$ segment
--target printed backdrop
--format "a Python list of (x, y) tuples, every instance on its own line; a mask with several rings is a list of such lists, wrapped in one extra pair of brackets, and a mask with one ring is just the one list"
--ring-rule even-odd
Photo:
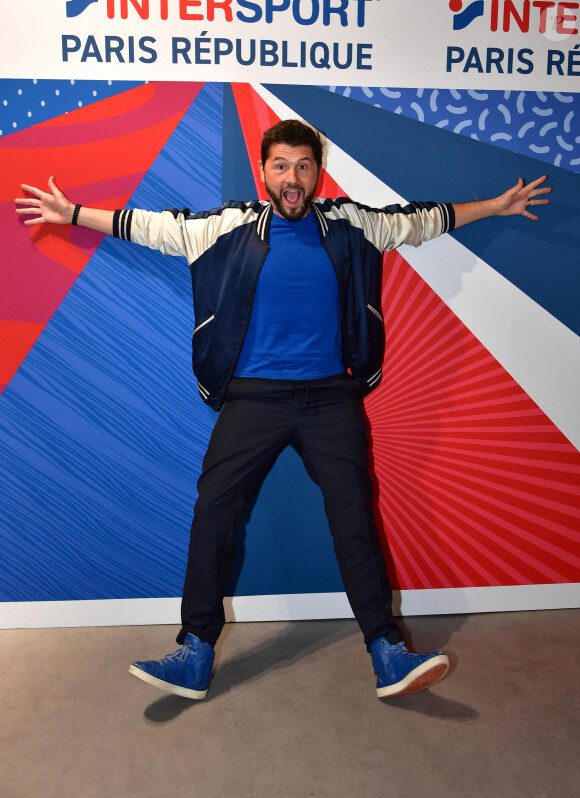
[[(486, 220), (423, 247), (385, 255), (383, 298), (387, 343), (383, 383), (367, 400), (376, 488), (376, 513), (394, 586), (404, 589), (580, 583), (580, 429), (577, 410), (580, 339), (578, 250), (580, 201), (580, 95), (534, 92), (176, 82), (57, 81), (4, 79), (0, 83), (3, 254), (0, 270), (0, 599), (6, 603), (178, 596), (181, 591), (190, 521), (203, 454), (216, 416), (199, 399), (190, 367), (190, 339), (194, 325), (187, 263), (77, 228), (27, 228), (14, 216), (12, 200), (22, 182), (44, 186), (51, 173), (71, 199), (105, 207), (188, 207), (194, 211), (216, 206), (226, 199), (264, 195), (255, 170), (261, 132), (280, 118), (297, 115), (322, 129), (330, 144), (319, 193), (349, 196), (370, 204), (416, 199), (467, 201), (499, 194), (523, 175), (528, 181), (546, 172), (555, 195), (535, 225), (521, 217)], [(288, 449), (270, 474), (240, 535), (239, 559), (229, 593), (237, 595), (278, 595), (343, 591), (320, 498), (295, 454)]]

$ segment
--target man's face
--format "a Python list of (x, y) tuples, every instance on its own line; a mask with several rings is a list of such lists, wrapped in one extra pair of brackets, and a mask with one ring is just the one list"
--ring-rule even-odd
[(310, 211), (310, 204), (315, 193), (319, 172), (310, 146), (302, 146), (294, 147), (284, 144), (274, 144), (270, 148), (266, 163), (258, 162), (261, 178), (272, 201), (274, 213), (291, 221), (297, 221), (304, 217)]

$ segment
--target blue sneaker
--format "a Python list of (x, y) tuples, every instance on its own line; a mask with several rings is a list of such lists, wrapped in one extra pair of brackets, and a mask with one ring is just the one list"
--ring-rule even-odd
[(377, 694), (379, 698), (398, 696), (419, 691), (431, 686), (440, 680), (448, 670), (449, 664), (448, 657), (441, 652), (436, 652), (422, 655), (409, 652), (403, 642), (395, 644), (389, 644), (385, 638), (378, 638), (371, 643), (370, 651), (375, 672), (377, 676)]
[(203, 699), (206, 695), (208, 688), (215, 655), (213, 647), (207, 643), (203, 643), (196, 637), (188, 633), (181, 648), (159, 661), (134, 662), (129, 669), (129, 673), (146, 682), (163, 690), (192, 699)]

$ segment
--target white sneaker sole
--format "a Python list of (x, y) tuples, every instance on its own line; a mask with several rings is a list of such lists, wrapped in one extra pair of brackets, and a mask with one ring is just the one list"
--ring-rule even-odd
[(163, 691), (172, 693), (179, 696), (191, 699), (199, 700), (205, 698), (208, 690), (200, 691), (191, 689), (171, 684), (150, 675), (131, 664), (129, 671), (130, 674), (147, 683)]
[(402, 680), (395, 684), (377, 688), (377, 696), (380, 698), (391, 697), (417, 692), (430, 687), (442, 679), (449, 667), (449, 662), (448, 658), (444, 653), (429, 660), (416, 668), (412, 671)]

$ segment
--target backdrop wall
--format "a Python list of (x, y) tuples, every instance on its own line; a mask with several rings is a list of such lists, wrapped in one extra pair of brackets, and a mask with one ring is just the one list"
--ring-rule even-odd
[[(535, 225), (521, 217), (483, 221), (415, 250), (404, 248), (385, 257), (383, 301), (387, 346), (382, 385), (366, 399), (376, 487), (376, 513), (401, 611), (410, 614), (578, 606), (580, 574), (580, 426), (576, 405), (580, 387), (578, 224), (580, 206), (580, 95), (568, 89), (482, 88), (474, 76), (474, 88), (294, 84), (205, 79), (196, 83), (179, 71), (173, 80), (154, 81), (87, 78), (79, 61), (77, 78), (6, 75), (0, 81), (3, 258), (0, 273), (0, 528), (3, 556), (0, 565), (0, 622), (5, 626), (25, 626), (176, 622), (197, 476), (216, 415), (201, 403), (190, 368), (190, 339), (194, 325), (187, 263), (80, 229), (27, 229), (14, 217), (12, 200), (22, 182), (43, 186), (51, 173), (71, 199), (105, 207), (210, 208), (229, 198), (263, 196), (255, 170), (261, 132), (280, 118), (297, 116), (322, 129), (329, 142), (320, 194), (347, 195), (375, 206), (414, 198), (458, 202), (497, 195), (517, 180), (547, 173), (555, 194)], [(349, 616), (319, 493), (293, 451), (287, 449), (269, 475), (241, 533), (238, 565), (230, 586), (229, 617), (244, 619)], [(451, 25), (468, 8), (474, 16), (465, 29), (483, 23), (482, 4), (444, 4)], [(432, 85), (427, 47), (424, 63), (416, 52), (412, 70), (423, 69), (421, 84)], [(559, 33), (573, 51), (574, 34)], [(88, 15), (102, 6), (84, 3)], [(516, 49), (524, 32), (512, 32)]]

